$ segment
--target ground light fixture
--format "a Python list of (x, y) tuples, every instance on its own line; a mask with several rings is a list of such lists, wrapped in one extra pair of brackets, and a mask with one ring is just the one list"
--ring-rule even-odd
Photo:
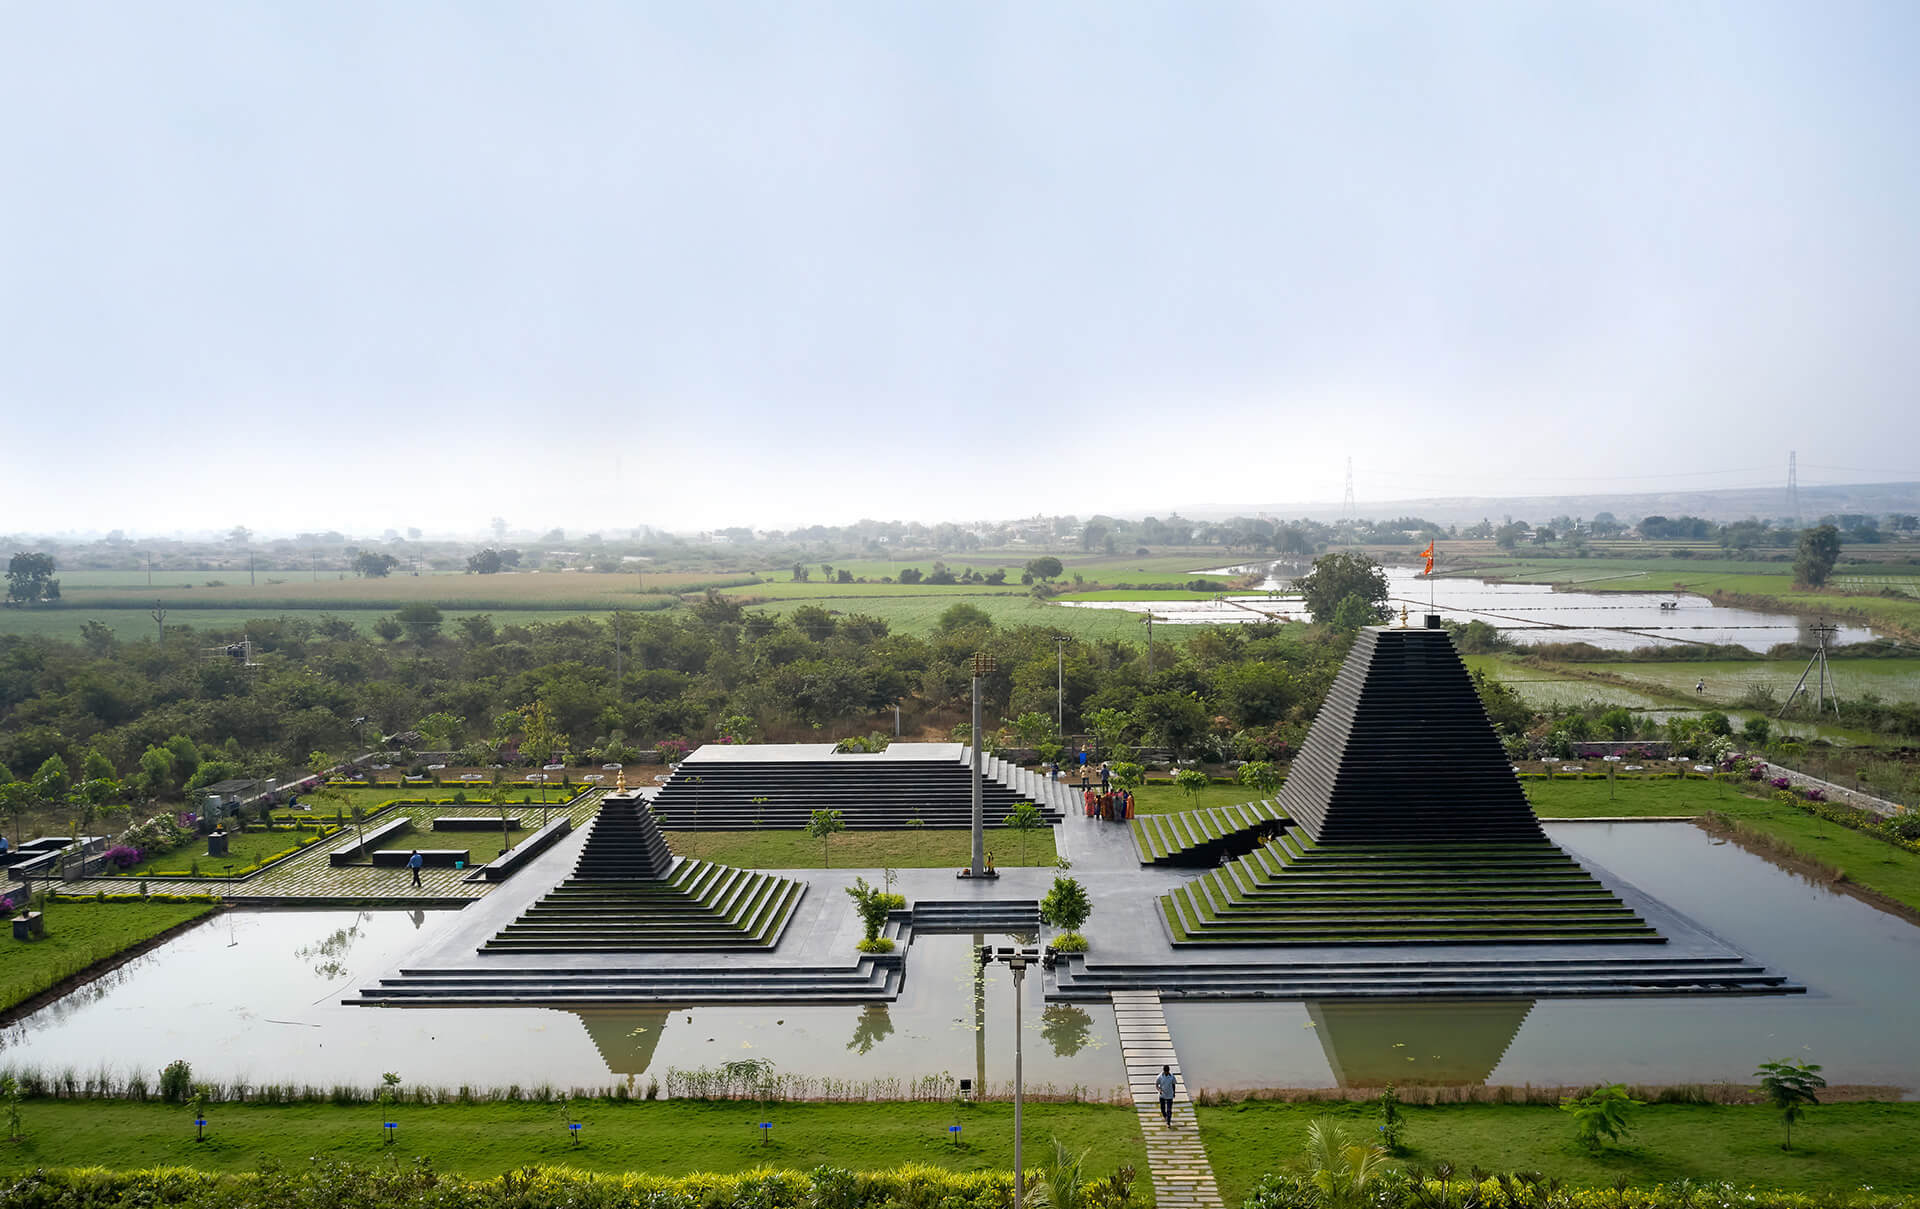
[(383, 1123), (386, 1134), (386, 1143), (391, 1146), (396, 1140), (397, 1122), (388, 1121)]
[(204, 1128), (207, 1122), (203, 1116), (195, 1119), (195, 1123), (197, 1130), (196, 1141), (204, 1141)]
[[(1023, 1098), (1022, 992), (1024, 975), (1029, 966), (1037, 964), (1048, 970), (1054, 966), (1054, 954), (1050, 948), (980, 945), (977, 951), (982, 967), (997, 960), (1012, 969), (1014, 983), (1014, 1016), (1015, 1061), (1014, 1078), (1014, 1122), (1013, 1126), (1015, 1194), (1013, 1204), (1018, 1206), (1025, 1205), (1022, 1138)], [(958, 1126), (954, 1126), (956, 1145)]]
[(957, 1147), (960, 1141), (962, 1126), (958, 1124), (954, 1124), (949, 1127), (948, 1131), (953, 1145)]
[(762, 1142), (763, 1146), (768, 1144), (770, 1137), (771, 1122), (764, 1121), (759, 1123), (758, 1127), (762, 1133)]
[(577, 1122), (569, 1122), (568, 1127), (570, 1132), (571, 1144), (577, 1146), (579, 1143), (579, 1132), (582, 1127), (581, 1123)]

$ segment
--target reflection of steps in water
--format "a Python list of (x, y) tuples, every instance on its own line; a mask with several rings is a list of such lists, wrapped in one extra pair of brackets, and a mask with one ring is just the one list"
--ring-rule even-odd
[(579, 1019), (611, 1074), (623, 1076), (636, 1076), (645, 1074), (653, 1058), (668, 1019), (674, 1008), (635, 1008), (569, 1011)]
[(1337, 1082), (1340, 1087), (1378, 1087), (1390, 1082), (1400, 1085), (1455, 1085), (1484, 1083), (1499, 1064), (1535, 1003), (1531, 999), (1460, 1001), (1405, 1001), (1397, 1002), (1320, 1000), (1307, 1003), (1309, 1015)]

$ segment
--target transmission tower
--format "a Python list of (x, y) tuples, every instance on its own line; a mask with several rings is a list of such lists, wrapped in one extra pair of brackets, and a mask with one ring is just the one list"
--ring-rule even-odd
[(1353, 547), (1356, 506), (1354, 490), (1352, 460), (1350, 455), (1346, 460), (1345, 482), (1342, 509), (1342, 522), (1346, 530), (1346, 544), (1349, 549)]
[(1787, 474), (1787, 502), (1797, 530), (1804, 527), (1797, 490), (1797, 451), (1790, 451)]

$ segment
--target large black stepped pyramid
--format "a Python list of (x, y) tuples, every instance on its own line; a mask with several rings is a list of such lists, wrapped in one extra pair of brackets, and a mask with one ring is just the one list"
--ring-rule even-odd
[(647, 803), (635, 792), (606, 794), (571, 877), (534, 903), (483, 946), (482, 953), (531, 952), (717, 951), (773, 948), (806, 888), (805, 883), (699, 860), (675, 860)]
[(1279, 795), (1280, 810), (1318, 843), (1513, 840), (1542, 840), (1544, 836), (1466, 670), (1445, 630), (1369, 628), (1360, 632), (1305, 739)]
[[(971, 769), (969, 751), (960, 744), (895, 744), (880, 753), (835, 753), (832, 744), (706, 745), (684, 758), (656, 795), (652, 809), (662, 828), (671, 831), (709, 830), (804, 829), (816, 809), (840, 810), (848, 830), (886, 830), (915, 827), (962, 829), (971, 827)], [(1072, 792), (1066, 787), (989, 756), (983, 766), (983, 809), (987, 827), (1002, 827), (1007, 814), (1023, 802), (1037, 806), (1047, 826), (1060, 823)]]
[(1294, 825), (1276, 839), (1160, 898), (1165, 923), (1174, 946), (1665, 943), (1665, 938), (1544, 835), (1448, 634), (1444, 630), (1374, 628), (1360, 632), (1280, 791), (1278, 807)]

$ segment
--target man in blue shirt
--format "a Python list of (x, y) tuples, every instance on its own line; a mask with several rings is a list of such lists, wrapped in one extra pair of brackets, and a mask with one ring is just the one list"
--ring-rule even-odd
[(417, 849), (412, 851), (407, 863), (412, 875), (412, 885), (419, 888), (422, 884), (421, 872), (424, 862), (423, 858)]
[(1172, 1112), (1177, 1085), (1175, 1077), (1171, 1074), (1170, 1065), (1163, 1065), (1163, 1071), (1155, 1080), (1159, 1098), (1159, 1107), (1165, 1123), (1170, 1127), (1172, 1126)]

